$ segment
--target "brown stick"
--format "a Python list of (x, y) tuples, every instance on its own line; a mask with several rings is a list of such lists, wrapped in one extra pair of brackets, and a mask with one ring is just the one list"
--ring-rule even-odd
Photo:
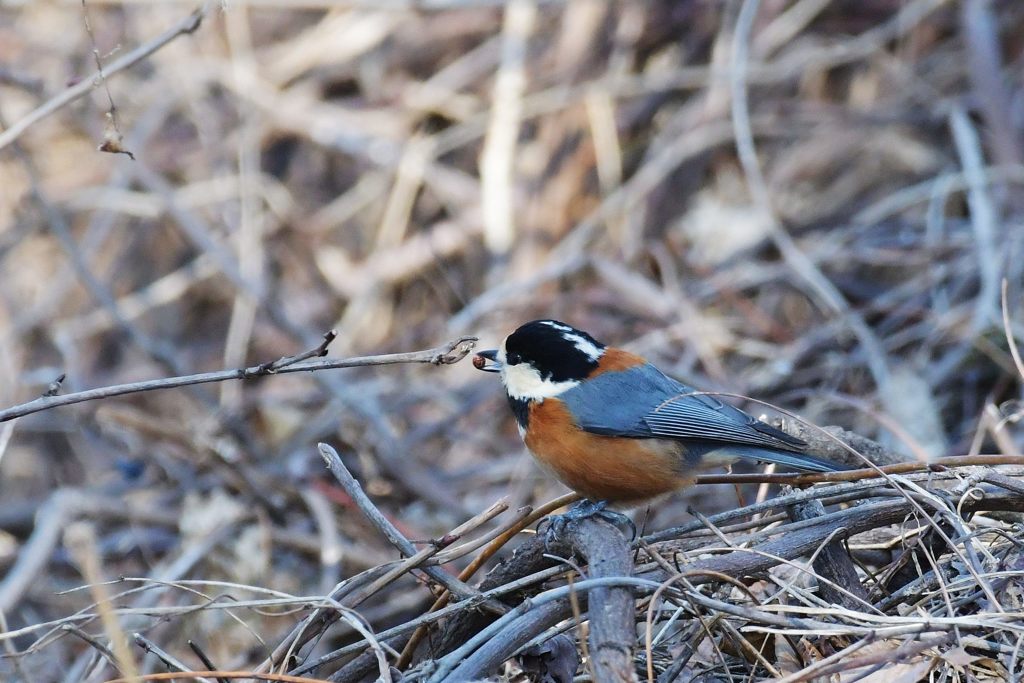
[[(848, 535), (844, 534), (840, 537), (831, 537), (814, 557), (812, 564), (817, 574), (829, 581), (818, 582), (818, 595), (825, 602), (844, 606), (853, 609), (862, 609), (867, 599), (867, 594), (860, 581), (852, 561), (842, 541)], [(816, 499), (792, 506), (788, 511), (790, 518), (795, 521), (812, 519), (825, 515), (824, 505)], [(837, 590), (835, 586), (843, 586), (846, 590)]]
[(953, 467), (974, 466), (1014, 465), (1024, 466), (1024, 456), (1000, 455), (978, 455), (974, 456), (953, 456), (937, 458), (927, 463), (915, 462), (895, 464), (877, 468), (866, 468), (835, 472), (807, 474), (767, 473), (707, 475), (698, 475), (695, 484), (721, 484), (768, 483), (786, 484), (796, 487), (808, 486), (812, 484), (859, 481), (884, 474), (904, 474), (913, 472), (938, 471)]

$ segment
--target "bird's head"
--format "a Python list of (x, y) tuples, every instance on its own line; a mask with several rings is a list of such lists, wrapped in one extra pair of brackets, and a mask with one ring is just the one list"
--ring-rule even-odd
[(586, 378), (595, 367), (604, 352), (605, 346), (585, 332), (555, 320), (536, 320), (523, 325), (506, 337), (499, 348), (478, 352), (473, 361), (475, 368), (488, 372), (498, 372), (510, 398), (523, 401), (540, 400), (558, 395), (570, 389)]

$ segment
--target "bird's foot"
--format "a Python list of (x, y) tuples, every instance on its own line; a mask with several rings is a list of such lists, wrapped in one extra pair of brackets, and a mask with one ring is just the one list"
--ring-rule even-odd
[(572, 522), (593, 517), (629, 531), (631, 540), (636, 538), (636, 526), (628, 516), (607, 508), (609, 502), (604, 500), (594, 501), (587, 499), (583, 499), (574, 504), (567, 512), (559, 515), (551, 515), (544, 521), (548, 522), (544, 531), (545, 545), (550, 545), (563, 537), (567, 526)]

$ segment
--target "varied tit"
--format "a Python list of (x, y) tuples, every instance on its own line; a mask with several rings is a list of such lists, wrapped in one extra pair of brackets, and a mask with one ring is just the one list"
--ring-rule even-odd
[(577, 517), (600, 511), (609, 503), (631, 506), (687, 486), (701, 470), (743, 459), (775, 463), (806, 472), (830, 472), (847, 468), (804, 453), (805, 443), (715, 398), (670, 378), (636, 354), (602, 344), (587, 333), (555, 320), (538, 320), (524, 324), (506, 338), (499, 349), (479, 352), (472, 362), (477, 369), (499, 373), (524, 442), (539, 463), (587, 500), (576, 506)]

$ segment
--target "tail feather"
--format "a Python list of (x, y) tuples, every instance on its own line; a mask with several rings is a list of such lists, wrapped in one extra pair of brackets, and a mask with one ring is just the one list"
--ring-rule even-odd
[(740, 458), (747, 460), (772, 463), (807, 472), (826, 472), (847, 471), (851, 467), (808, 454), (753, 447), (751, 446), (736, 445), (710, 451), (703, 454), (705, 461), (721, 459), (723, 462)]

